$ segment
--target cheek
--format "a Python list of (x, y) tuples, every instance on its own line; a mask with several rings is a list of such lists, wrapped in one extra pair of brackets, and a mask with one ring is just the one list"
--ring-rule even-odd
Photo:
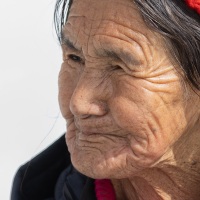
[(69, 67), (67, 63), (63, 63), (61, 67), (61, 69), (59, 73), (58, 81), (58, 85), (59, 91), (58, 97), (60, 109), (62, 114), (65, 119), (67, 118), (71, 118), (71, 113), (69, 107), (70, 102), (71, 98), (72, 95), (77, 81), (76, 80), (76, 72), (73, 70), (69, 70)]
[(145, 153), (144, 149), (146, 149), (146, 153), (154, 157), (158, 157), (162, 155), (172, 143), (174, 143), (183, 132), (187, 125), (187, 121), (185, 117), (185, 107), (183, 101), (183, 95), (181, 87), (179, 81), (175, 83), (169, 83), (161, 86), (150, 83), (144, 80), (138, 80), (130, 81), (124, 80), (116, 84), (114, 99), (112, 99), (111, 108), (112, 115), (119, 126), (124, 130), (130, 133), (130, 137), (132, 148), (139, 154)]

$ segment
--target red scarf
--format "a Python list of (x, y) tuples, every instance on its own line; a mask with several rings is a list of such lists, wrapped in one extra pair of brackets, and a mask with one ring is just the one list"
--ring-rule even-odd
[(186, 0), (186, 4), (191, 8), (197, 12), (199, 15), (200, 13), (200, 0)]
[(116, 200), (115, 192), (112, 184), (110, 180), (106, 179), (102, 179), (100, 180), (96, 179), (95, 182), (95, 189), (97, 200)]

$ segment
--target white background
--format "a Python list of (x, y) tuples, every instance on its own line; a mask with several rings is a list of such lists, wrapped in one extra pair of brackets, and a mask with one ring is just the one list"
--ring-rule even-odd
[(65, 123), (60, 114), (57, 99), (57, 78), (61, 61), (61, 51), (56, 38), (53, 26), (53, 11), (56, 0), (34, 0), (30, 1), (24, 0), (6, 0), (0, 2), (0, 200), (6, 200), (10, 199), (10, 191), (13, 177), (18, 167), (43, 149), (59, 137), (60, 137), (65, 130)]

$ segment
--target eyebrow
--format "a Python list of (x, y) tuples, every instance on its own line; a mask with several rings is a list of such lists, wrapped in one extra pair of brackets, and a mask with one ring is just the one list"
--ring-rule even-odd
[(61, 32), (61, 45), (65, 45), (66, 46), (70, 49), (77, 52), (81, 52), (81, 49), (80, 49), (74, 46), (76, 45), (72, 44), (74, 43), (70, 41), (68, 37), (64, 36), (63, 32), (62, 34)]
[(104, 57), (108, 57), (112, 58), (117, 61), (121, 61), (125, 62), (129, 64), (138, 65), (140, 64), (139, 60), (138, 60), (135, 58), (134, 57), (131, 53), (123, 51), (124, 50), (119, 50), (120, 52), (118, 53), (116, 52), (111, 49), (103, 49), (103, 51), (99, 52), (97, 52), (98, 55)]
[[(119, 56), (116, 51), (114, 51), (111, 49), (106, 49), (102, 48), (101, 50), (95, 50), (96, 55), (100, 57), (105, 57), (112, 58), (113, 60), (126, 62), (126, 63), (135, 65), (139, 65), (141, 63), (136, 59), (135, 59), (133, 55), (130, 53), (120, 50)], [(75, 47), (75, 45), (70, 40), (70, 39), (63, 34), (61, 34), (61, 44), (67, 46), (70, 50), (75, 51), (80, 53), (83, 51), (79, 48)]]

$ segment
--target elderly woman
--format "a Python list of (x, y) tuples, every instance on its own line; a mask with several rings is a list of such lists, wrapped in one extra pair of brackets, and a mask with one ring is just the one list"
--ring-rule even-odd
[[(168, 0), (75, 0), (71, 1), (57, 1), (55, 14), (56, 27), (63, 53), (63, 61), (59, 76), (59, 101), (61, 112), (67, 123), (67, 133), (45, 151), (27, 164), (20, 168), (15, 178), (12, 195), (12, 200), (24, 199), (31, 200), (49, 199), (62, 200), (115, 200), (200, 200), (200, 194), (200, 1)], [(68, 148), (68, 152), (65, 146), (65, 138)]]

